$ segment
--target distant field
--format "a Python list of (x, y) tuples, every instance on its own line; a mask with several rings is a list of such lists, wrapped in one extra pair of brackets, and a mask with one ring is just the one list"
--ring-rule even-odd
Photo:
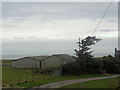
[(12, 60), (2, 60), (0, 63), (2, 63), (3, 66), (12, 66)]
[(112, 78), (99, 80), (87, 81), (82, 83), (78, 83), (74, 84), (61, 87), (62, 88), (118, 88), (118, 84), (119, 84), (120, 77), (118, 78)]

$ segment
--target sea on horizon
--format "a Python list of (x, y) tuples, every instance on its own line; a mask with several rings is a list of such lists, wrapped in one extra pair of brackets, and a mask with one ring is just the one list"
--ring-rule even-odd
[[(18, 59), (23, 57), (34, 56), (44, 56), (42, 55), (0, 55), (1, 58), (0, 59), (3, 60), (12, 60), (10, 59), (14, 60), (12, 59)], [(91, 54), (95, 56), (93, 57), (99, 57), (111, 55), (114, 56), (114, 54), (112, 53), (99, 53), (95, 54)], [(73, 54), (72, 56), (74, 56)]]

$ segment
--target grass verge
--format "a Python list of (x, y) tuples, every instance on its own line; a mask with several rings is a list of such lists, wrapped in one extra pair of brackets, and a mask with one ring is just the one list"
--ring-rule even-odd
[(60, 87), (62, 88), (118, 88), (118, 81), (120, 78), (120, 77), (116, 77), (114, 78), (104, 79), (100, 80), (86, 81), (87, 82), (73, 84), (64, 86)]
[(105, 76), (107, 75), (97, 75), (93, 74), (91, 75), (87, 75), (73, 76), (65, 76), (52, 78), (49, 78), (45, 80), (46, 79), (32, 82), (22, 83), (19, 85), (18, 86), (18, 87), (29, 88), (41, 85), (50, 83), (62, 81), (76, 79), (89, 78), (96, 77), (100, 77)]

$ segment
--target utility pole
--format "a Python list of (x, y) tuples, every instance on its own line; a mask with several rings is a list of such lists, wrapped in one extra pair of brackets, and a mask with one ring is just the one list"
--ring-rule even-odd
[(79, 53), (80, 51), (80, 47), (81, 41), (80, 43), (80, 39), (79, 37), (79, 42), (77, 42), (79, 49)]

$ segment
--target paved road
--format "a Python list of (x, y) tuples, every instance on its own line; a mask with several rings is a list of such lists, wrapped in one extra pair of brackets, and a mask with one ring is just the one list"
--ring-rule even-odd
[(109, 76), (101, 77), (89, 78), (81, 79), (69, 80), (63, 81), (52, 83), (46, 84), (36, 87), (33, 88), (59, 88), (59, 87), (72, 84), (79, 83), (87, 81), (94, 80), (104, 79), (116, 77), (120, 77), (120, 75), (112, 75), (114, 76)]

